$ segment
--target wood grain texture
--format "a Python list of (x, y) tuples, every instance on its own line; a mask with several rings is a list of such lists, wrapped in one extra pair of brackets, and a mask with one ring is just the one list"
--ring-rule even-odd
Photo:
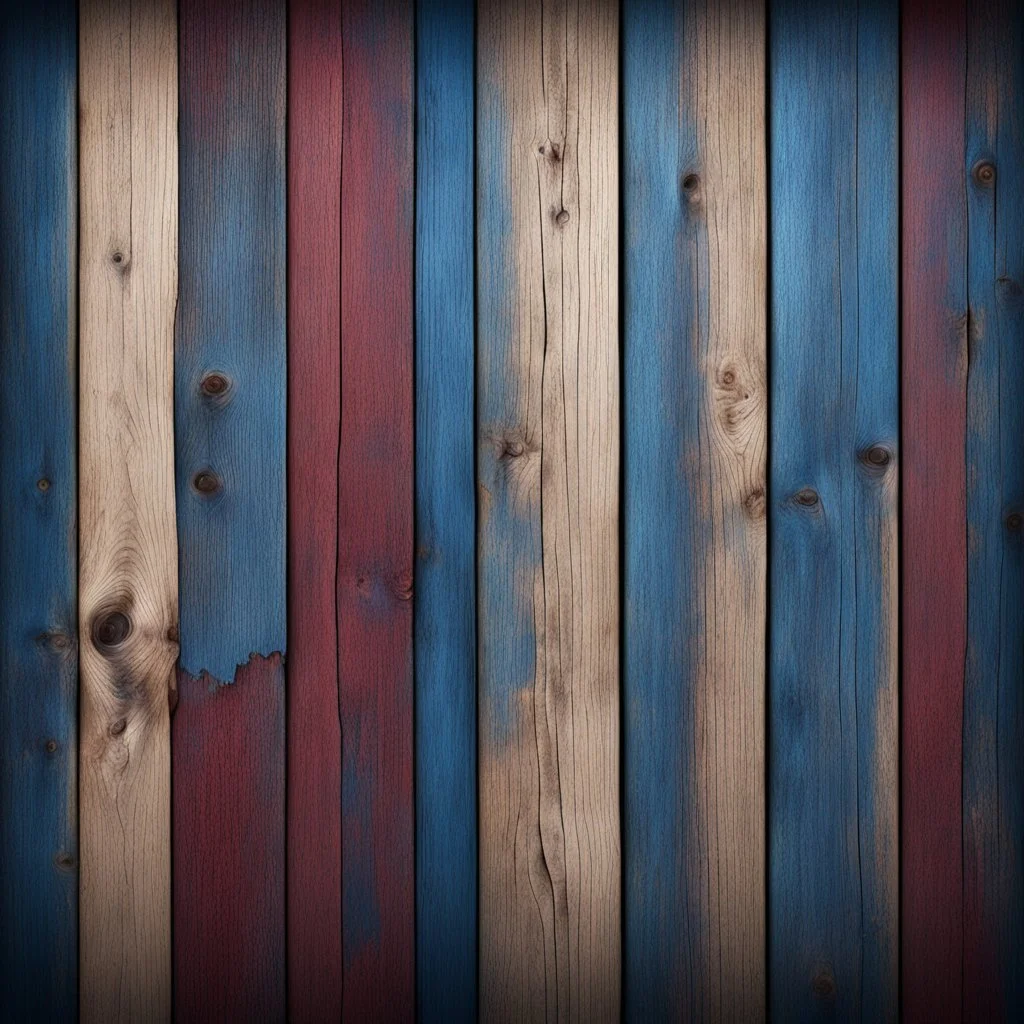
[(285, 693), (281, 660), (285, 645), (285, 417), (286, 381), (285, 269), (285, 6), (277, 0), (246, 2), (184, 0), (180, 5), (180, 293), (175, 344), (176, 481), (180, 559), (181, 662), (173, 727), (175, 1017), (183, 1021), (271, 1021), (285, 1018)]
[(625, 736), (624, 741), (625, 1015), (628, 1020), (754, 1021), (765, 1015), (764, 741), (766, 542), (765, 530), (767, 285), (765, 93), (765, 14), (762, 6), (745, 2), (628, 2), (623, 17), (625, 301)]
[(416, 837), (417, 1011), (420, 1022), (474, 1022), (477, 1016), (477, 905), (476, 576), (474, 370), (474, 5), (472, 0), (421, 0), (417, 8), (416, 301), (416, 550), (417, 598), (414, 609), (416, 693)]
[(769, 966), (771, 1015), (780, 1020), (896, 1021), (898, 1014), (897, 462), (898, 402), (898, 13), (891, 0), (834, 0), (811, 7), (796, 0), (779, 0), (770, 7), (771, 327), (770, 587)]
[(343, 976), (342, 925), (342, 842), (340, 686), (337, 607), (338, 483), (341, 401), (341, 239), (342, 13), (338, 0), (293, 0), (289, 8), (288, 216), (289, 400), (288, 461), (289, 548), (288, 769), (288, 1019), (298, 1024), (341, 1019)]
[(967, 6), (966, 130), (968, 314), (966, 418), (967, 624), (964, 688), (963, 764), (964, 886), (963, 1019), (974, 1023), (1019, 1020), (1024, 1011), (1024, 696), (1024, 343), (1024, 40), (1024, 3), (1016, 0)]
[(614, 1020), (620, 1010), (620, 936), (618, 604), (619, 380), (618, 352), (618, 13), (617, 4), (485, 0), (478, 10), (478, 397), (480, 756), (480, 1016), (486, 1020)]
[(960, 1020), (963, 989), (963, 899), (962, 828), (963, 698), (967, 613), (966, 461), (968, 344), (965, 143), (965, 4), (960, 0), (931, 3), (906, 0), (902, 16), (902, 365), (901, 406), (903, 457), (902, 516), (902, 689), (901, 926), (903, 1019), (909, 1022)]
[(343, 6), (343, 76), (341, 226), (341, 417), (339, 475), (337, 598), (341, 691), (344, 982), (344, 1013), (348, 1018), (367, 1022), (413, 1020), (415, 996), (412, 601), (414, 472), (413, 457), (413, 353), (414, 149), (413, 8), (409, 0), (348, 0)]
[(80, 1011), (83, 1022), (167, 1021), (171, 1013), (170, 699), (174, 689), (173, 667), (178, 653), (177, 564), (173, 462), (173, 339), (177, 276), (177, 49), (175, 4), (166, 0), (82, 0), (79, 26), (80, 274), (79, 567), (80, 705)]
[(76, 7), (72, 0), (49, 0), (34, 5), (5, 5), (0, 12), (0, 440), (0, 824), (0, 983), (5, 1019), (29, 1022), (73, 1019), (77, 1011), (78, 942), (77, 723), (77, 509), (76, 372), (77, 64)]

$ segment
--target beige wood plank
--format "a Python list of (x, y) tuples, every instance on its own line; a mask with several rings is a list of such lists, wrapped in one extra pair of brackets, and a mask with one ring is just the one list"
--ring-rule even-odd
[(619, 475), (618, 204), (618, 11), (616, 3), (484, 0), (478, 15), (478, 189), (480, 300), (479, 407), (481, 642), (480, 805), (480, 1014), (482, 1020), (604, 1021), (618, 1017), (620, 982), (618, 483)]
[(79, 477), (81, 721), (80, 766), (80, 1009), (83, 1022), (168, 1021), (171, 1009), (170, 820), (170, 753), (169, 708), (177, 650), (177, 563), (173, 463), (173, 335), (177, 280), (177, 77), (176, 6), (173, 0), (83, 0), (80, 10), (80, 468)]

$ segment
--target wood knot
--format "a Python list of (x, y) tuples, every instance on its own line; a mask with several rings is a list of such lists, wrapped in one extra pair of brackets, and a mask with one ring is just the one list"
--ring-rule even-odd
[(977, 163), (973, 170), (973, 177), (978, 184), (984, 187), (990, 186), (995, 182), (996, 172), (994, 164), (990, 161), (986, 160)]
[(396, 597), (400, 600), (406, 601), (411, 600), (413, 593), (413, 578), (411, 572), (405, 571), (395, 575), (393, 582), (393, 591)]
[(698, 191), (700, 184), (700, 180), (699, 175), (694, 172), (689, 172), (682, 178), (682, 187), (685, 193), (692, 196)]
[(127, 721), (124, 717), (118, 719), (109, 726), (108, 731), (108, 735), (112, 737), (118, 737), (126, 731)]
[(61, 652), (70, 649), (72, 645), (72, 637), (67, 633), (60, 630), (52, 630), (41, 633), (36, 639), (40, 646), (53, 650)]
[(859, 453), (859, 460), (866, 469), (872, 472), (883, 473), (893, 460), (893, 454), (886, 445), (876, 444), (863, 449)]
[(50, 488), (51, 484), (48, 478), (42, 477), (36, 482), (37, 489), (41, 492), (46, 493)]
[(525, 446), (522, 441), (515, 439), (510, 439), (506, 438), (500, 442), (499, 459), (504, 460), (515, 459), (524, 455), (526, 450)]
[(115, 249), (110, 255), (110, 261), (114, 270), (120, 273), (126, 272), (129, 264), (129, 256), (123, 250)]
[(44, 747), (45, 751), (49, 754), (53, 754), (57, 751), (58, 747), (57, 741), (51, 738), (46, 740)]
[(111, 652), (125, 643), (130, 635), (132, 627), (130, 619), (123, 611), (116, 610), (97, 617), (93, 624), (92, 636), (94, 644), (101, 652)]
[(227, 394), (230, 389), (231, 384), (229, 379), (225, 374), (217, 372), (210, 372), (203, 377), (200, 383), (200, 390), (203, 395), (209, 398), (221, 398)]
[(749, 518), (756, 521), (764, 519), (766, 512), (766, 499), (765, 492), (763, 487), (758, 486), (751, 491), (743, 500), (743, 506), (746, 513)]
[(210, 469), (204, 469), (197, 473), (192, 480), (194, 490), (203, 495), (208, 496), (216, 493), (220, 490), (221, 484), (220, 480), (216, 473)]
[(824, 1000), (833, 1000), (837, 992), (837, 988), (834, 976), (830, 968), (823, 968), (814, 977), (812, 981), (812, 990), (817, 998)]
[(811, 488), (803, 488), (792, 497), (795, 503), (803, 508), (812, 509), (818, 508), (820, 504), (820, 498), (817, 492)]
[(75, 858), (70, 852), (62, 851), (55, 856), (54, 861), (56, 867), (62, 871), (72, 871), (75, 867)]
[(538, 147), (538, 153), (545, 157), (553, 163), (558, 163), (561, 159), (561, 151), (558, 143), (553, 142), (549, 140)]
[(563, 208), (556, 212), (554, 217), (556, 224), (560, 227), (567, 225), (570, 219), (570, 215), (568, 211)]
[(1008, 276), (1003, 275), (997, 278), (997, 284), (1000, 294), (1007, 299), (1015, 299), (1021, 296), (1024, 291), (1020, 283)]
[(172, 625), (168, 628), (166, 636), (169, 643), (177, 644), (179, 641), (179, 629), (177, 625)]
[(1008, 531), (1015, 533), (1019, 533), (1024, 525), (1024, 519), (1020, 512), (1014, 511), (1009, 514), (1005, 520), (1005, 525)]

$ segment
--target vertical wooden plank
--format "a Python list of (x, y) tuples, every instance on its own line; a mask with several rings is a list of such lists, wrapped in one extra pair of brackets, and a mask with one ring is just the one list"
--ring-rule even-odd
[(341, 304), (342, 325), (337, 598), (341, 685), (344, 989), (344, 1014), (359, 1021), (410, 1021), (414, 1013), (414, 883), (412, 578), (413, 564), (413, 252), (414, 248), (413, 9), (408, 0), (347, 0), (343, 5), (342, 223)]
[(477, 911), (476, 577), (474, 371), (474, 6), (473, 0), (421, 0), (417, 8), (416, 299), (416, 546), (417, 598), (414, 609), (416, 689), (416, 933), (418, 1018), (424, 1022), (476, 1021)]
[(903, 1018), (909, 1022), (958, 1020), (962, 1002), (963, 940), (962, 789), (963, 683), (966, 652), (967, 544), (966, 518), (967, 230), (965, 198), (965, 4), (960, 0), (905, 0), (902, 30), (902, 428), (904, 453), (902, 503), (903, 582), (902, 685), (901, 939)]
[(77, 80), (76, 5), (69, 0), (48, 0), (34, 5), (5, 5), (0, 12), (0, 365), (0, 715), (0, 922), (0, 990), (10, 1020), (72, 1020), (77, 1012), (78, 924), (76, 566), (76, 284)]
[(288, 778), (288, 1019), (299, 1024), (341, 1019), (343, 978), (342, 923), (342, 844), (340, 687), (337, 607), (338, 481), (340, 431), (342, 59), (342, 15), (339, 0), (293, 0), (289, 7), (288, 74), (288, 367), (289, 389), (288, 474), (289, 543)]
[(178, 650), (177, 565), (173, 463), (173, 339), (177, 278), (177, 77), (176, 6), (168, 0), (83, 0), (80, 10), (79, 144), (80, 148), (79, 574), (80, 700), (80, 1011), (83, 1022), (167, 1021), (171, 1014), (170, 741), (169, 700), (174, 691), (174, 664)]
[(963, 990), (964, 1021), (1016, 1021), (1024, 1011), (1024, 692), (1024, 410), (1024, 97), (1024, 2), (999, 0), (967, 7), (966, 182), (968, 241), (968, 309), (966, 426), (967, 565), (967, 620), (963, 731), (964, 917)]
[(758, 1021), (765, 1014), (764, 741), (766, 542), (765, 538), (767, 273), (764, 7), (746, 0), (627, 1), (624, 8), (625, 452), (625, 869), (625, 1014), (628, 1020)]
[(484, 1020), (613, 1020), (620, 1010), (620, 940), (618, 602), (618, 4), (485, 0), (478, 12), (478, 428), (480, 637), (480, 1014)]
[(285, 416), (286, 382), (285, 272), (285, 5), (278, 0), (255, 0), (243, 5), (224, 0), (182, 0), (179, 8), (181, 71), (180, 167), (181, 171), (180, 290), (175, 347), (176, 476), (180, 551), (181, 657), (173, 731), (175, 1016), (181, 1021), (271, 1021), (285, 1018), (285, 744), (283, 655), (285, 648)]
[(896, 1021), (898, 1010), (897, 506), (898, 14), (891, 0), (834, 0), (813, 6), (794, 0), (779, 0), (771, 6), (770, 49), (771, 137), (771, 457), (770, 461), (771, 605), (769, 800), (769, 972), (772, 1016), (786, 1020)]

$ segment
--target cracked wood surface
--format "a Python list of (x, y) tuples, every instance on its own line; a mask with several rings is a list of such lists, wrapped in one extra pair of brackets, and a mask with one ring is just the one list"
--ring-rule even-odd
[(600, 1021), (618, 1018), (620, 997), (620, 936), (618, 602), (619, 379), (618, 358), (618, 13), (617, 4), (485, 0), (478, 11), (478, 429), (480, 745), (480, 1018), (498, 1021)]
[(177, 275), (177, 6), (170, 0), (85, 0), (80, 9), (80, 329), (79, 620), (81, 685), (80, 788), (80, 1009), (83, 1022), (167, 1021), (171, 1012), (170, 698), (177, 651), (177, 557), (173, 462), (173, 338)]

